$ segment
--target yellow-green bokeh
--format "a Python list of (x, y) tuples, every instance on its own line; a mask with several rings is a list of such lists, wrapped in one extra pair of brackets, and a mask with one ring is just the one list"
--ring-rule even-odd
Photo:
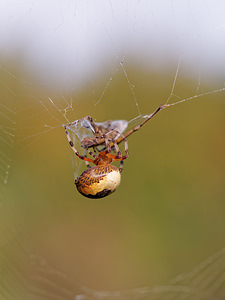
[[(54, 130), (31, 138), (33, 132), (43, 132), (43, 124), (52, 122), (51, 117), (40, 104), (40, 98), (47, 104), (50, 92), (28, 89), (25, 83), (21, 88), (18, 76), (16, 82), (12, 80), (9, 88), (16, 93), (8, 102), (13, 101), (20, 113), (16, 113), (16, 142), (11, 154), (11, 171), (6, 189), (14, 209), (19, 218), (18, 235), (22, 233), (31, 249), (44, 257), (57, 268), (88, 286), (98, 289), (121, 289), (165, 283), (174, 276), (190, 269), (208, 256), (224, 246), (225, 222), (225, 191), (224, 187), (225, 175), (225, 138), (225, 93), (217, 93), (169, 108), (161, 112), (138, 132), (129, 138), (129, 159), (125, 161), (121, 185), (115, 193), (97, 202), (83, 197), (75, 190), (70, 148), (67, 142), (63, 128), (59, 126)], [(104, 121), (108, 119), (132, 119), (139, 114), (128, 83), (123, 74), (118, 72), (113, 79), (98, 105), (95, 105), (106, 85), (107, 80), (101, 80), (94, 86), (86, 85), (82, 91), (73, 94), (74, 120), (90, 114), (98, 121)], [(153, 74), (138, 70), (127, 68), (130, 81), (135, 84), (135, 93), (142, 114), (150, 114), (168, 98), (175, 73), (161, 74)], [(177, 94), (182, 98), (196, 94), (196, 82), (186, 78), (179, 85)], [(201, 86), (200, 93), (216, 88), (209, 83)], [(71, 95), (64, 95), (68, 100)], [(3, 73), (2, 82), (6, 80)]]

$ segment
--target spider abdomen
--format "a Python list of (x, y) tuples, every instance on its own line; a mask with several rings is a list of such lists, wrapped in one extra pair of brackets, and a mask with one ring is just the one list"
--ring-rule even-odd
[(86, 197), (95, 199), (102, 198), (112, 193), (116, 190), (120, 183), (121, 177), (119, 170), (113, 165), (108, 164), (106, 165), (97, 165), (91, 168), (85, 170), (75, 182), (76, 186), (78, 190), (82, 195)]

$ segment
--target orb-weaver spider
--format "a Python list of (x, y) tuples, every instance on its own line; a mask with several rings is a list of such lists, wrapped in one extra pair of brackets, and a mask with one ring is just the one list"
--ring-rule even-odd
[[(74, 122), (64, 125), (65, 131), (70, 145), (75, 154), (81, 159), (85, 161), (88, 168), (75, 180), (76, 187), (81, 194), (86, 197), (95, 199), (104, 197), (114, 192), (120, 184), (122, 168), (123, 168), (123, 161), (129, 157), (128, 148), (127, 137), (131, 135), (134, 132), (138, 130), (148, 121), (161, 110), (171, 105), (165, 104), (161, 106), (144, 120), (141, 124), (135, 127), (125, 134), (122, 133), (127, 126), (122, 125), (123, 129), (118, 126), (126, 121), (122, 120), (118, 121), (109, 121), (99, 124), (93, 121), (92, 117), (88, 116)], [(81, 143), (81, 146), (94, 158), (89, 158), (85, 155), (80, 155), (74, 145), (73, 141), (72, 141), (68, 132), (68, 128), (78, 122), (82, 122), (83, 121), (88, 121), (95, 137), (91, 138), (84, 138)], [(90, 148), (96, 149), (100, 145), (104, 145), (103, 149), (97, 155), (90, 151)], [(118, 144), (124, 141), (125, 147), (125, 155), (122, 155), (118, 145)], [(119, 169), (110, 164), (114, 161), (120, 161), (120, 165)], [(94, 168), (90, 166), (89, 162), (95, 164)], [(111, 154), (112, 150), (117, 154)]]

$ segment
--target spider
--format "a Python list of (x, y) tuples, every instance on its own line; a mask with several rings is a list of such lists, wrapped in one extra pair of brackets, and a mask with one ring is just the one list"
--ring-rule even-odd
[[(87, 168), (75, 181), (76, 188), (83, 196), (94, 199), (102, 198), (115, 192), (120, 184), (121, 178), (121, 173), (123, 169), (123, 161), (129, 157), (127, 137), (139, 129), (155, 115), (160, 111), (171, 105), (167, 104), (163, 104), (157, 109), (140, 124), (125, 134), (122, 133), (126, 127), (127, 121), (122, 120), (118, 121), (108, 121), (101, 123), (95, 123), (92, 117), (88, 116), (68, 124), (64, 125), (65, 132), (70, 145), (74, 153), (81, 159), (85, 161)], [(88, 121), (86, 128), (92, 129), (94, 136), (93, 138), (84, 138), (81, 143), (81, 146), (94, 158), (90, 158), (85, 155), (79, 154), (72, 141), (68, 132), (68, 127), (82, 121)], [(118, 145), (118, 144), (124, 141), (125, 151), (126, 155), (122, 155)], [(114, 161), (120, 161), (120, 165), (119, 169), (111, 164)], [(98, 146), (103, 145), (102, 150), (99, 150)], [(92, 168), (89, 163), (96, 164)], [(94, 149), (95, 153), (91, 152), (90, 148)], [(99, 152), (97, 156), (96, 152), (96, 148)], [(111, 154), (112, 151), (117, 154)]]

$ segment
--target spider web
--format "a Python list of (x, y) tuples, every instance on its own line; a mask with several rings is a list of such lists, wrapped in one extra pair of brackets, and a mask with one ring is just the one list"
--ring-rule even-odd
[(101, 291), (93, 290), (76, 282), (67, 275), (52, 267), (41, 257), (35, 255), (31, 256), (31, 263), (35, 271), (33, 277), (33, 284), (30, 290), (31, 295), (35, 295), (40, 297), (40, 299), (74, 299), (78, 300), (83, 299), (154, 299), (162, 300), (160, 299), (194, 299), (198, 300), (203, 299), (224, 299), (225, 293), (225, 278), (224, 274), (225, 268), (225, 249), (222, 249), (208, 258), (189, 272), (181, 274), (171, 280), (168, 284), (150, 287), (136, 288), (136, 289), (120, 291)]
[[(10, 285), (17, 281), (17, 286), (12, 293), (27, 293), (27, 288), (29, 291), (29, 297), (36, 299), (141, 299), (205, 299), (223, 299), (225, 295), (224, 284), (225, 279), (224, 272), (225, 270), (224, 249), (212, 256), (188, 273), (181, 274), (167, 284), (126, 290), (106, 291), (100, 291), (91, 289), (52, 267), (42, 258), (31, 254), (31, 267), (32, 272), (31, 281), (26, 278), (20, 268), (19, 269), (9, 262), (8, 249), (5, 254), (2, 250), (3, 266), (10, 266), (10, 270), (9, 275), (5, 277), (1, 287), (1, 292), (5, 299), (12, 297)], [(42, 97), (33, 97), (28, 109), (29, 114), (34, 107), (34, 113), (26, 118), (22, 118), (22, 122), (19, 125), (19, 129), (22, 128), (22, 133), (17, 129), (20, 144), (27, 140), (31, 141), (41, 135), (45, 135), (57, 130), (63, 131), (63, 126), (65, 122), (70, 123), (74, 114), (74, 106), (72, 97), (69, 100), (64, 97), (57, 98), (49, 97), (46, 99)], [(209, 95), (218, 94), (224, 91), (224, 87), (207, 91), (203, 93), (199, 92), (201, 84), (199, 80), (196, 88), (196, 92), (191, 96), (183, 98), (176, 94), (176, 85), (181, 67), (182, 61), (180, 57), (176, 68), (171, 90), (164, 103), (173, 106), (185, 102), (196, 100)], [(119, 64), (131, 91), (132, 99), (137, 110), (137, 116), (125, 122), (124, 128), (120, 129), (122, 133), (138, 125), (151, 116), (151, 114), (141, 114), (138, 101), (134, 93), (134, 87), (130, 81), (123, 61)], [(3, 141), (10, 150), (13, 147), (16, 128), (14, 119), (18, 118), (27, 112), (23, 110), (15, 112), (2, 106), (12, 118), (6, 118), (5, 125), (2, 126), (5, 137)], [(82, 121), (76, 120), (74, 124), (68, 128), (75, 145), (79, 147), (83, 138), (93, 136), (93, 131), (88, 120)], [(18, 249), (15, 255), (16, 258), (21, 251), (21, 243), (22, 245), (22, 256), (27, 265), (29, 253), (33, 251), (23, 250), (27, 240), (20, 236), (18, 243)], [(85, 167), (82, 161), (75, 158), (72, 152), (72, 157), (74, 176), (78, 175), (81, 169)], [(32, 122), (36, 123), (35, 118), (39, 119), (39, 114), (36, 114), (36, 107), (39, 106), (40, 110), (46, 117), (43, 122), (36, 127), (31, 125)], [(4, 162), (7, 168), (4, 172), (4, 184), (7, 183), (11, 161), (7, 156)], [(110, 84), (108, 82), (102, 94), (95, 104), (99, 105)], [(5, 212), (7, 217), (12, 214), (13, 209), (11, 208)], [(15, 232), (15, 228), (18, 224), (16, 219), (16, 225), (13, 225), (13, 233)], [(18, 220), (17, 212), (14, 217)], [(27, 129), (27, 121), (30, 124)], [(28, 132), (24, 134), (25, 128)], [(47, 118), (48, 123), (44, 123)]]
[[(10, 81), (14, 81), (14, 85), (19, 82), (24, 84), (31, 85), (32, 90), (32, 83), (27, 81), (25, 82), (8, 70), (3, 63), (1, 69), (3, 74), (2, 87), (6, 95), (1, 102), (1, 133), (2, 131), (1, 140), (0, 184), (3, 186), (7, 183), (11, 167), (12, 156), (10, 148), (12, 148), (15, 140), (15, 130), (17, 130), (16, 139), (22, 141), (34, 138), (43, 134), (46, 134), (59, 128), (64, 124), (72, 122), (81, 116), (76, 114), (76, 99), (73, 98), (73, 89), (71, 89), (71, 97), (67, 95), (62, 97), (25, 95), (26, 99), (24, 106), (15, 104), (17, 98), (21, 98), (22, 94), (14, 88), (10, 88)], [(136, 108), (136, 115), (131, 117), (127, 120), (129, 125), (128, 129), (140, 123), (150, 115), (142, 114), (139, 101), (136, 97), (135, 92), (135, 86), (129, 78), (124, 62), (129, 61), (130, 57), (125, 49), (125, 54), (118, 54), (112, 33), (108, 32), (108, 28), (106, 25), (105, 29), (114, 51), (114, 61), (112, 71), (107, 72), (106, 76), (107, 80), (101, 88), (101, 92), (96, 93), (93, 80), (91, 89), (94, 105), (92, 103), (92, 108), (98, 108), (107, 96), (106, 94), (112, 84), (114, 78), (118, 77), (118, 72), (122, 73), (127, 82), (130, 92), (130, 99), (127, 105), (129, 105), (133, 102)], [(204, 97), (213, 94), (217, 95), (225, 90), (223, 81), (215, 88), (213, 87), (206, 91), (201, 92), (201, 82), (204, 82), (204, 68), (200, 71), (198, 68), (194, 71), (197, 83), (193, 93), (185, 97), (179, 94), (174, 93), (180, 66), (184, 60), (186, 65), (191, 57), (183, 59), (180, 57), (172, 87), (166, 102), (172, 105)], [(68, 2), (68, 7), (71, 8), (71, 15), (67, 16), (62, 14), (66, 12), (64, 6), (59, 5), (61, 8), (61, 22), (56, 18), (52, 31), (58, 31), (60, 27), (64, 25), (65, 21), (65, 17), (74, 17), (80, 8), (73, 4)], [(125, 5), (126, 9), (126, 18), (130, 13), (134, 20), (134, 27), (131, 32), (133, 33), (140, 30), (137, 26), (139, 23), (138, 15), (142, 8), (134, 1), (129, 8)], [(208, 36), (215, 34), (225, 26), (218, 17), (216, 25), (212, 22), (211, 27), (206, 29)], [(22, 9), (21, 7), (20, 16), (28, 18), (33, 12), (36, 4), (28, 1), (26, 7), (24, 14), (21, 14)], [(81, 127), (76, 130), (71, 138), (78, 144), (76, 137), (80, 141), (83, 137), (88, 136), (86, 131), (81, 138)], [(109, 0), (107, 6), (114, 20), (116, 9)], [(75, 166), (73, 168), (75, 173), (79, 174), (81, 162), (74, 161)], [(175, 11), (179, 7), (173, 6), (171, 3), (167, 6), (172, 9), (174, 20), (177, 22)], [(192, 2), (187, 2), (190, 12), (195, 8)], [(197, 22), (201, 21), (193, 13), (192, 18)], [(151, 11), (154, 18), (155, 9), (152, 4)], [(67, 77), (66, 84), (70, 83)], [(113, 103), (108, 101), (109, 105), (113, 105)], [(46, 85), (51, 84), (48, 80)], [(94, 120), (100, 123), (101, 120)], [(14, 7), (18, 10), (18, 5)], [(180, 56), (176, 55), (176, 60)], [(186, 69), (186, 73), (191, 72)]]
[[(200, 99), (208, 96), (221, 93), (225, 91), (225, 87), (209, 90), (204, 92), (200, 92), (201, 81), (201, 77), (198, 73), (198, 79), (196, 89), (194, 94), (183, 98), (175, 93), (176, 85), (180, 70), (182, 62), (182, 56), (180, 56), (177, 66), (172, 84), (172, 87), (168, 97), (161, 105), (165, 105), (164, 109), (170, 107), (177, 105), (182, 103)], [(89, 120), (85, 119), (79, 119), (77, 120), (67, 122), (69, 123), (68, 129), (70, 137), (73, 142), (75, 146), (82, 155), (87, 155), (86, 151), (80, 147), (84, 138), (92, 138), (94, 135), (94, 130)], [(136, 107), (137, 116), (129, 120), (117, 120), (118, 122), (124, 122), (124, 127), (120, 128), (119, 124), (118, 124), (116, 129), (122, 134), (124, 134), (135, 127), (143, 123), (144, 121), (153, 117), (153, 113), (151, 114), (142, 114), (139, 105), (139, 103), (135, 95), (134, 90), (135, 86), (130, 82), (127, 72), (124, 66), (124, 61), (121, 59), (120, 66), (125, 78), (130, 89), (132, 98)], [(72, 159), (73, 163), (74, 177), (80, 176), (79, 175), (82, 162), (78, 159)], [(102, 99), (104, 95), (112, 80), (112, 76), (106, 85), (101, 95), (95, 104), (98, 105)], [(104, 123), (94, 122), (98, 125), (104, 125)], [(115, 70), (118, 72), (118, 69)]]
[[(73, 169), (73, 174), (69, 175), (71, 187), (75, 176), (76, 178), (85, 167), (84, 162), (76, 158), (69, 148), (62, 125), (78, 120), (86, 115), (94, 117), (96, 122), (103, 122), (109, 119), (116, 120), (126, 118), (127, 126), (126, 132), (146, 120), (157, 107), (165, 103), (174, 106), (179, 103), (195, 101), (201, 103), (203, 107), (208, 98), (218, 105), (223, 105), (224, 91), (224, 81), (222, 76), (217, 80), (205, 80), (204, 70), (194, 70), (194, 76), (187, 67), (188, 59), (184, 56), (176, 55), (176, 61), (173, 65), (172, 75), (169, 74), (169, 84), (165, 86), (165, 95), (153, 100), (150, 110), (144, 106), (144, 100), (140, 96), (140, 87), (145, 84), (134, 76), (130, 67), (131, 58), (126, 50), (122, 55), (113, 54), (114, 59), (113, 66), (105, 75), (104, 83), (96, 83), (92, 74), (92, 81), (86, 84), (88, 91), (79, 103), (78, 98), (83, 95), (72, 89), (66, 93), (57, 93), (64, 95), (54, 96), (51, 92), (45, 93), (35, 93), (32, 80), (23, 81), (18, 73), (9, 71), (8, 66), (2, 65), (1, 86), (2, 94), (0, 106), (1, 121), (0, 152), (0, 160), (1, 210), (2, 216), (0, 225), (3, 229), (1, 254), (2, 260), (1, 264), (4, 271), (4, 280), (0, 280), (0, 293), (4, 300), (13, 298), (12, 293), (16, 294), (16, 289), (23, 289), (27, 279), (23, 268), (16, 263), (23, 257), (22, 262), (27, 266), (29, 253), (36, 252), (26, 246), (28, 238), (23, 236), (20, 231), (24, 226), (24, 222), (20, 217), (16, 195), (18, 187), (15, 183), (23, 169), (18, 165), (23, 153), (32, 152), (39, 144), (43, 145), (50, 140), (51, 149), (46, 147), (45, 151), (50, 157), (58, 147), (54, 145), (59, 136), (61, 148), (66, 159), (71, 152), (73, 168), (67, 158), (68, 172)], [(189, 273), (184, 273), (167, 284), (130, 290), (104, 291), (92, 290), (49, 265), (45, 260), (37, 256), (32, 256), (31, 260), (34, 265), (36, 274), (32, 285), (28, 284), (32, 289), (31, 294), (38, 299), (147, 299), (213, 299), (224, 299), (224, 248)], [(79, 150), (80, 143), (83, 138), (93, 136), (90, 124), (78, 122), (70, 128), (70, 136)], [(124, 81), (127, 91), (127, 100), (123, 99), (124, 94), (122, 92), (120, 103), (115, 104), (119, 107), (116, 113), (110, 111), (114, 104), (115, 98), (111, 97), (111, 92), (118, 86), (118, 79)], [(127, 4), (127, 16), (132, 9), (135, 15), (132, 35), (138, 28), (138, 12), (140, 8), (137, 4), (133, 7)], [(85, 115), (80, 113), (79, 106), (90, 96), (91, 100), (86, 105)], [(190, 78), (194, 78), (194, 83), (191, 90), (184, 91), (183, 87)], [(115, 47), (118, 45), (110, 30), (107, 34)], [(160, 91), (165, 82), (161, 81), (155, 90)], [(57, 21), (57, 25), (54, 30), (50, 30), (51, 34), (63, 24)], [(211, 26), (206, 30), (208, 35), (215, 28)], [(104, 105), (108, 107), (102, 113), (98, 112)], [(173, 20), (179, 23), (178, 14), (175, 14)], [(112, 9), (112, 15), (116, 19), (117, 13)], [(151, 79), (146, 73), (145, 78), (149, 83)], [(67, 18), (62, 12), (62, 21)], [(21, 165), (26, 168), (26, 164), (23, 160)], [(70, 84), (71, 79), (67, 79), (65, 83)], [(199, 114), (204, 114), (204, 110), (200, 109)], [(108, 5), (113, 5), (109, 0)], [(37, 155), (32, 160), (38, 159)], [(25, 13), (29, 16), (29, 10)], [(51, 138), (58, 133), (57, 137)], [(5, 189), (9, 194), (4, 193)], [(189, 1), (189, 5), (194, 5)], [(106, 25), (105, 30), (109, 30)], [(39, 195), (40, 200), (43, 195)], [(16, 282), (16, 287), (12, 289)]]
[[(9, 173), (10, 171), (12, 155), (11, 151), (14, 144), (15, 134), (15, 110), (14, 103), (15, 99), (16, 95), (9, 88), (5, 82), (2, 86), (2, 92), (3, 98), (0, 104), (0, 109), (1, 121), (0, 128), (1, 132), (0, 141), (0, 171), (1, 169), (0, 175), (0, 179), (1, 185), (7, 184)], [(8, 101), (9, 95), (14, 100), (9, 104)]]

